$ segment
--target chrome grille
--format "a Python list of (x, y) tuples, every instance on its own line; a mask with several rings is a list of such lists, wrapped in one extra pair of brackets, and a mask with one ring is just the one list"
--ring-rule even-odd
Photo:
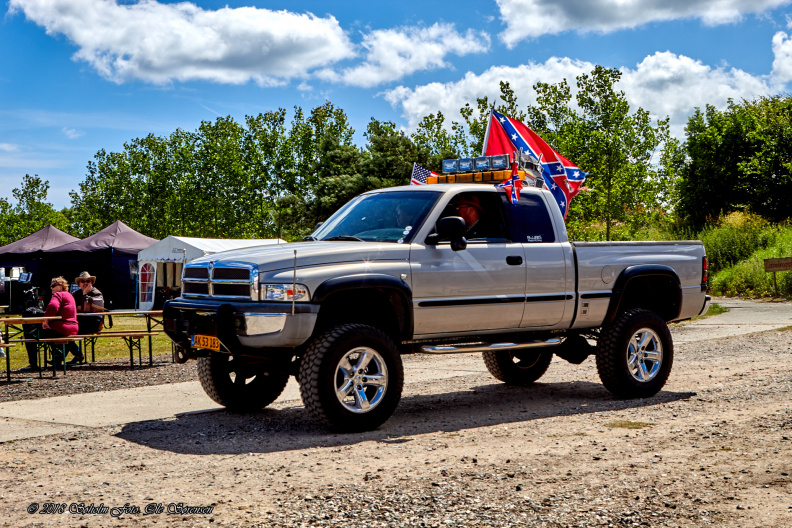
[(183, 285), (182, 290), (183, 295), (187, 297), (198, 297), (249, 300), (258, 300), (258, 270), (256, 266), (247, 263), (231, 262), (204, 262), (194, 264), (190, 263), (186, 264), (182, 276)]

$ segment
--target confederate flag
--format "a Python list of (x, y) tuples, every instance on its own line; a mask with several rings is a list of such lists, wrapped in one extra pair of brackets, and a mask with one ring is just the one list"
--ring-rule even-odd
[(581, 184), (585, 181), (586, 173), (553, 149), (536, 133), (521, 122), (492, 110), (484, 148), (484, 155), (510, 154), (520, 150), (531, 155), (540, 161), (545, 187), (549, 189), (556, 199), (562, 214), (566, 218), (569, 203), (572, 198), (580, 192)]

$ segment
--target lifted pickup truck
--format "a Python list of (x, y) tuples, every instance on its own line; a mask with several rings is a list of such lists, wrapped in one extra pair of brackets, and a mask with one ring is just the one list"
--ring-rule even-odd
[[(349, 432), (374, 429), (391, 417), (400, 399), (404, 378), (401, 355), (414, 353), (441, 354), (481, 352), (489, 372), (504, 383), (530, 385), (544, 374), (554, 355), (576, 364), (595, 353), (598, 372), (605, 387), (619, 398), (652, 397), (665, 385), (673, 363), (673, 342), (666, 322), (688, 319), (708, 310), (707, 261), (701, 241), (569, 243), (559, 210), (550, 191), (526, 187), (515, 204), (497, 187), (477, 184), (448, 184), (397, 187), (368, 192), (351, 200), (303, 242), (230, 251), (194, 260), (184, 265), (182, 296), (164, 307), (165, 331), (177, 345), (178, 360), (197, 359), (200, 383), (214, 401), (236, 411), (256, 411), (276, 400), (292, 374), (298, 380), (305, 407), (333, 429)], [(474, 225), (466, 225), (460, 206), (473, 202), (480, 217)]]

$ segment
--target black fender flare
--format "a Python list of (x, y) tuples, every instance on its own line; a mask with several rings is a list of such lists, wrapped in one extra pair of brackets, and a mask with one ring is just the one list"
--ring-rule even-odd
[(671, 317), (666, 316), (666, 320), (669, 321), (676, 319), (680, 313), (682, 302), (682, 298), (681, 283), (677, 274), (672, 268), (666, 265), (654, 264), (643, 264), (639, 265), (629, 266), (623, 270), (617, 279), (614, 284), (608, 309), (605, 319), (603, 323), (608, 324), (612, 323), (619, 314), (624, 295), (628, 288), (631, 281), (639, 278), (654, 277), (670, 278), (676, 286), (674, 298), (676, 305), (671, 307), (668, 313)]
[(391, 275), (375, 273), (363, 273), (332, 278), (327, 280), (317, 287), (312, 297), (312, 303), (320, 304), (332, 295), (341, 291), (347, 291), (359, 289), (382, 289), (398, 296), (404, 307), (401, 331), (404, 339), (410, 339), (413, 333), (414, 323), (412, 305), (412, 292), (409, 286), (402, 280)]

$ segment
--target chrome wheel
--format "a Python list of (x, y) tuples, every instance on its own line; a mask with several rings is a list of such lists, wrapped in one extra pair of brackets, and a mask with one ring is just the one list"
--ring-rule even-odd
[(335, 394), (342, 406), (353, 413), (365, 413), (375, 408), (382, 401), (387, 390), (388, 382), (388, 370), (384, 358), (374, 349), (367, 347), (356, 347), (343, 355), (336, 368), (335, 379)]
[(600, 378), (607, 389), (616, 396), (622, 398), (644, 398), (653, 396), (662, 389), (668, 379), (673, 363), (674, 349), (671, 334), (664, 319), (655, 313), (645, 309), (630, 309), (617, 316), (614, 322), (602, 328), (597, 342), (596, 363)]
[(365, 431), (376, 429), (392, 415), (401, 397), (404, 372), (399, 352), (389, 337), (381, 331), (371, 326), (359, 324), (343, 324), (330, 329), (313, 339), (301, 358), (299, 378), (301, 396), (307, 410), (334, 430), (347, 433)]
[(634, 379), (640, 382), (647, 382), (653, 380), (657, 375), (662, 365), (663, 357), (663, 345), (657, 333), (648, 328), (641, 328), (633, 335), (628, 344), (627, 351), (627, 364), (629, 371)]

